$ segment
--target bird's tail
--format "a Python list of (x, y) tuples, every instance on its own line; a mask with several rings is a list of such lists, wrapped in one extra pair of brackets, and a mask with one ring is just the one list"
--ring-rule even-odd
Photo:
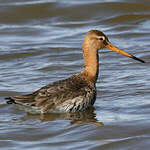
[(6, 97), (5, 99), (7, 104), (16, 104), (15, 100), (14, 100), (10, 97)]

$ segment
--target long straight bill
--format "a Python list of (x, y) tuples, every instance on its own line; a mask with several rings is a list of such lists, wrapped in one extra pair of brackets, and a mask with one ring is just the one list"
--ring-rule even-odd
[(125, 56), (129, 57), (135, 60), (139, 61), (143, 63), (144, 63), (146, 62), (142, 60), (124, 51), (119, 49), (120, 48), (118, 48), (114, 46), (109, 42), (106, 47), (107, 48), (111, 50), (121, 54)]

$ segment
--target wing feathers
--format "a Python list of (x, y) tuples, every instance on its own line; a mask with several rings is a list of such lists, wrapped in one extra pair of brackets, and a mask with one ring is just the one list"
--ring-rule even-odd
[[(78, 98), (76, 97), (81, 97), (80, 101), (85, 100), (89, 92), (89, 97), (93, 97), (91, 95), (93, 95), (95, 90), (95, 84), (91, 85), (87, 79), (85, 79), (85, 77), (77, 75), (75, 75), (65, 80), (57, 81), (50, 85), (50, 84), (36, 91), (31, 94), (19, 96), (5, 98), (9, 101), (6, 102), (9, 104), (19, 104), (27, 106), (34, 106), (38, 108), (41, 108), (42, 112), (46, 112), (49, 109), (54, 109), (58, 106), (60, 106), (65, 102), (72, 111), (74, 109), (70, 107), (71, 100)], [(82, 106), (78, 106), (78, 108), (80, 107)]]

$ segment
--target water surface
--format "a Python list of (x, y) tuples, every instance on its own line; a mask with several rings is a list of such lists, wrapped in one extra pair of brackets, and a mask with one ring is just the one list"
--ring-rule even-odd
[[(5, 0), (0, 3), (0, 81), (1, 84), (0, 89), (0, 150), (10, 150), (22, 149), (31, 150), (51, 149), (56, 150), (60, 149), (68, 150), (72, 149), (89, 150), (135, 150), (148, 150), (150, 145), (150, 122), (149, 118), (150, 112), (150, 62), (150, 46), (149, 42), (150, 36), (150, 4), (149, 0), (104, 0), (100, 1), (96, 0), (90, 1), (78, 0), (74, 1), (61, 0), (32, 0), (26, 1), (12, 0)], [(87, 32), (92, 29), (102, 30), (108, 36), (110, 41), (118, 47), (125, 50), (146, 61), (147, 63), (143, 64), (108, 50), (100, 50), (100, 73), (97, 84), (97, 98), (95, 106), (83, 112), (72, 114), (49, 114), (44, 116), (27, 114), (23, 111), (14, 106), (5, 104), (4, 97), (25, 94), (32, 92), (47, 84), (58, 80), (67, 78), (83, 69), (83, 60), (81, 46), (83, 38)]]

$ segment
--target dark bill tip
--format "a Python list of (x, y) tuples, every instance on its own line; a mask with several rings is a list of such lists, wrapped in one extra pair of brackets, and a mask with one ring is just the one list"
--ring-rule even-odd
[(147, 63), (146, 62), (132, 55), (132, 58), (135, 60), (139, 61), (143, 63)]

